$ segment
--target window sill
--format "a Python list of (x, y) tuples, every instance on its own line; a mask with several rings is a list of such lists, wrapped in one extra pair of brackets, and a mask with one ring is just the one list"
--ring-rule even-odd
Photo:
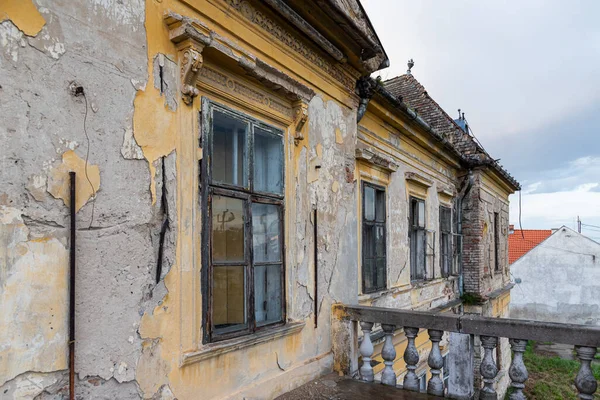
[(390, 288), (376, 292), (363, 294), (359, 294), (358, 301), (359, 299), (359, 304), (370, 301), (378, 299), (387, 295), (396, 295), (411, 291), (416, 288), (421, 288), (435, 284), (445, 281), (454, 281), (458, 279), (458, 276), (450, 276), (446, 278), (438, 278), (427, 280), (412, 281), (408, 284), (403, 284), (403, 285)]
[(292, 322), (279, 327), (262, 331), (254, 334), (214, 343), (208, 344), (199, 350), (191, 352), (184, 353), (181, 362), (181, 366), (192, 364), (204, 360), (222, 355), (231, 352), (294, 334), (301, 331), (305, 327), (305, 322)]

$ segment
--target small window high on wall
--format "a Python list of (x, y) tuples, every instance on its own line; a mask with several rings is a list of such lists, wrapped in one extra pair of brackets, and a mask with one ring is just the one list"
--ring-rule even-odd
[(362, 269), (363, 293), (370, 293), (385, 289), (387, 281), (386, 260), (386, 201), (385, 190), (383, 187), (364, 182), (362, 201), (363, 206), (362, 231)]
[(284, 322), (284, 274), (283, 233), (284, 177), (283, 132), (248, 116), (203, 99), (203, 135), (206, 151), (203, 161), (201, 182), (203, 203), (202, 215), (204, 220), (203, 239), (203, 291), (206, 295), (206, 320), (205, 327), (208, 340), (213, 341), (248, 334), (265, 327)]
[(414, 197), (410, 197), (409, 224), (410, 254), (411, 281), (424, 280), (426, 277), (426, 249), (427, 239), (425, 225), (425, 201)]

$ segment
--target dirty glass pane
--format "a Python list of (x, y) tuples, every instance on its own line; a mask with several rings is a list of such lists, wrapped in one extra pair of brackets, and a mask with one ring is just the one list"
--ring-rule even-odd
[(212, 143), (213, 147), (211, 160), (212, 166), (212, 179), (219, 182), (238, 186), (247, 187), (247, 170), (246, 166), (247, 154), (247, 147), (248, 123), (242, 120), (214, 109), (212, 123)]
[(376, 226), (375, 229), (375, 255), (378, 257), (384, 257), (385, 255), (385, 230), (384, 226)]
[(421, 279), (425, 278), (425, 266), (426, 258), (425, 260), (426, 240), (426, 236), (425, 238), (426, 232), (423, 230), (417, 230), (416, 233), (416, 274), (417, 279)]
[(375, 256), (374, 252), (374, 248), (375, 240), (374, 233), (375, 227), (371, 225), (365, 225), (363, 228), (363, 257), (371, 257)]
[(443, 232), (451, 232), (451, 212), (449, 208), (445, 207), (440, 207), (440, 230)]
[(376, 193), (376, 217), (377, 221), (385, 221), (385, 191), (381, 190), (377, 190)]
[(376, 284), (377, 288), (385, 288), (386, 284), (386, 262), (385, 258), (377, 258), (376, 263), (376, 277), (377, 279)]
[(241, 266), (215, 266), (213, 270), (213, 321), (216, 332), (221, 334), (238, 330), (245, 328), (247, 321), (246, 302), (245, 267)]
[(254, 145), (254, 190), (256, 191), (283, 194), (283, 142), (281, 137), (255, 126)]
[(368, 221), (373, 221), (375, 218), (375, 189), (369, 186), (364, 186), (364, 219)]
[(440, 252), (441, 264), (441, 268), (442, 276), (447, 277), (450, 272), (450, 262), (452, 256), (450, 250), (450, 235), (446, 233), (441, 233), (441, 247)]
[(270, 265), (268, 266), (255, 266), (254, 271), (255, 299), (255, 312), (256, 322), (258, 326), (274, 323), (282, 320), (282, 287), (281, 283), (282, 265)]
[(418, 226), (421, 227), (425, 227), (425, 202), (423, 201), (417, 201), (418, 207)]
[(252, 210), (253, 244), (253, 257), (255, 263), (262, 262), (268, 262), (281, 261), (280, 216), (280, 207), (276, 205), (256, 203), (252, 203)]
[(373, 268), (374, 260), (371, 258), (363, 258), (363, 283), (365, 291), (369, 291), (373, 289), (375, 283), (373, 279)]
[(244, 260), (244, 223), (243, 200), (222, 196), (215, 195), (212, 199), (212, 254), (213, 262), (235, 262)]

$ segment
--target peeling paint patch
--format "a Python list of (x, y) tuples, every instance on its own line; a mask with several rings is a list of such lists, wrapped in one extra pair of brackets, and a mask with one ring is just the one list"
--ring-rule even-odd
[(135, 159), (144, 160), (144, 155), (142, 149), (138, 144), (135, 139), (132, 128), (126, 128), (125, 131), (123, 142), (121, 149), (122, 156), (126, 159)]
[(59, 18), (56, 18), (49, 10), (44, 8), (39, 10), (46, 14), (47, 22), (48, 22), (37, 36), (29, 38), (28, 42), (33, 47), (45, 53), (54, 59), (59, 59), (65, 52), (64, 37)]
[(87, 170), (87, 178), (85, 168), (85, 160), (79, 158), (74, 151), (70, 150), (62, 154), (62, 163), (50, 171), (48, 177), (48, 185), (47, 190), (56, 198), (62, 199), (66, 206), (69, 206), (69, 171), (76, 171), (76, 184), (77, 188), (76, 199), (76, 209), (77, 211), (93, 196), (94, 192), (97, 193), (100, 187), (100, 176), (99, 167), (88, 163)]
[(44, 18), (37, 9), (31, 0), (3, 0), (0, 3), (0, 22), (7, 20), (11, 20), (15, 26), (29, 36), (34, 36), (38, 34), (46, 22)]
[(49, 372), (65, 369), (67, 365), (67, 302), (68, 296), (67, 279), (68, 253), (64, 245), (57, 239), (47, 237), (29, 240), (29, 232), (23, 221), (20, 210), (10, 207), (0, 206), (0, 305), (0, 385), (27, 371)]
[(47, 177), (44, 175), (31, 175), (28, 180), (26, 188), (36, 201), (42, 202), (46, 199), (46, 195)]
[(44, 394), (55, 395), (59, 396), (58, 393), (67, 388), (68, 378), (65, 372), (59, 371), (50, 373), (30, 372), (21, 374), (0, 387), (0, 399), (5, 399), (34, 400), (40, 399), (40, 395)]
[(343, 144), (344, 140), (343, 135), (340, 129), (338, 128), (336, 128), (335, 135), (336, 139), (336, 143), (339, 144)]

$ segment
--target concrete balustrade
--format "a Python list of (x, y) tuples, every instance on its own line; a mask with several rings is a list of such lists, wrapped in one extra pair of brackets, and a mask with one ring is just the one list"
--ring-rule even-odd
[[(344, 343), (356, 343), (356, 322), (360, 323), (363, 334), (359, 350), (362, 363), (359, 369), (360, 379), (367, 382), (376, 382), (376, 375), (371, 364), (375, 347), (371, 335), (384, 339), (381, 354), (385, 364), (380, 376), (380, 383), (390, 386), (397, 386), (397, 379), (395, 370), (396, 354), (393, 337), (402, 330), (408, 341), (403, 356), (406, 368), (402, 384), (403, 390), (420, 391), (419, 378), (416, 372), (420, 358), (416, 343), (420, 329), (427, 329), (431, 346), (427, 362), (431, 375), (427, 385), (427, 394), (443, 397), (446, 393), (442, 376), (443, 361), (440, 346), (444, 331), (479, 336), (484, 353), (479, 370), (484, 385), (479, 390), (479, 400), (498, 400), (495, 385), (499, 372), (494, 356), (500, 337), (509, 338), (513, 356), (508, 373), (511, 383), (510, 400), (526, 400), (523, 390), (529, 375), (522, 359), (528, 340), (547, 341), (574, 345), (580, 364), (580, 368), (574, 382), (581, 400), (592, 400), (597, 389), (597, 382), (592, 374), (591, 363), (600, 345), (600, 328), (593, 326), (483, 317), (475, 315), (460, 315), (426, 312), (337, 304), (332, 311), (339, 323), (333, 325), (342, 330), (334, 333)], [(360, 360), (350, 358), (359, 356), (356, 350), (334, 346), (335, 363), (342, 372), (353, 375), (347, 366), (358, 365)], [(380, 324), (383, 334), (373, 329), (376, 324)]]

